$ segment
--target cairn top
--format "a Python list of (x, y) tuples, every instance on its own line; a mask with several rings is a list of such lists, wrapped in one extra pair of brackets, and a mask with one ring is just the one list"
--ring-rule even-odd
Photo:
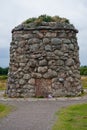
[(33, 30), (40, 30), (45, 29), (50, 30), (48, 29), (55, 30), (71, 30), (77, 33), (78, 33), (78, 30), (76, 29), (75, 28), (72, 23), (71, 25), (69, 21), (69, 20), (65, 18), (62, 18), (58, 16), (53, 16), (53, 17), (46, 15), (42, 15), (36, 18), (32, 17), (34, 18), (30, 18), (25, 21), (19, 25), (15, 27), (12, 31), (12, 33), (15, 31), (19, 31), (26, 30), (24, 31)]

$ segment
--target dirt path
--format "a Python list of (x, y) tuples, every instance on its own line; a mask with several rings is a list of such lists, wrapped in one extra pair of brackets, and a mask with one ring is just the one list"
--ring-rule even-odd
[(61, 108), (71, 104), (80, 103), (86, 102), (87, 104), (87, 100), (86, 98), (84, 99), (85, 98), (79, 99), (80, 98), (74, 99), (68, 99), (61, 98), (58, 100), (59, 99), (55, 100), (46, 100), (48, 99), (44, 100), (1, 100), (0, 103), (3, 103), (16, 106), (16, 110), (8, 115), (8, 116), (1, 120), (0, 121), (0, 130), (51, 130), (52, 126), (54, 123), (56, 119), (55, 114), (55, 112), (59, 110)]

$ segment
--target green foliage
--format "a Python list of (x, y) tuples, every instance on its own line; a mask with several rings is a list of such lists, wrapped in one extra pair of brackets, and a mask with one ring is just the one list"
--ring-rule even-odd
[(44, 15), (42, 15), (38, 17), (38, 19), (42, 19), (40, 20), (47, 22), (51, 22), (52, 21), (52, 17), (50, 16)]
[(39, 17), (35, 18), (30, 18), (23, 22), (23, 24), (36, 23), (36, 25), (40, 25), (41, 22), (56, 22), (69, 23), (69, 20), (65, 18), (61, 18), (58, 16), (54, 16), (52, 17), (48, 15), (40, 15)]
[(87, 66), (81, 66), (80, 69), (80, 74), (83, 75), (87, 75)]
[(87, 104), (80, 104), (78, 105), (73, 105), (69, 107), (62, 109), (59, 113), (57, 112), (58, 119), (53, 127), (53, 130), (87, 130)]
[(8, 67), (4, 68), (0, 67), (0, 75), (7, 75), (8, 74), (8, 70), (9, 68)]
[(33, 22), (37, 19), (33, 17), (34, 18), (30, 18), (25, 21), (26, 24)]
[(0, 104), (0, 118), (2, 118), (7, 115), (9, 114), (9, 112), (13, 109), (11, 108), (13, 107), (9, 106), (3, 104)]

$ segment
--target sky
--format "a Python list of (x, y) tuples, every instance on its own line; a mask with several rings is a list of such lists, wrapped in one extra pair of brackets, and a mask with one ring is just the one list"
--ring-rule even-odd
[(18, 25), (27, 19), (31, 17), (38, 17), (39, 15), (46, 14), (52, 16), (59, 15), (57, 16), (68, 18), (70, 21), (70, 23), (74, 24), (74, 25), (79, 31), (78, 35), (77, 33), (78, 43), (80, 48), (79, 52), (80, 56), (80, 61), (81, 65), (87, 65), (87, 39), (86, 41), (87, 35), (87, 0), (0, 0), (0, 67), (5, 67), (9, 66), (9, 51), (10, 47), (11, 37), (12, 36), (11, 31), (14, 27)]

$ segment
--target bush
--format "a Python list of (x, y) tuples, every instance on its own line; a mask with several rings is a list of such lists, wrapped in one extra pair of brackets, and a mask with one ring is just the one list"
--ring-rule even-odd
[(8, 67), (4, 68), (0, 67), (0, 75), (7, 75), (8, 74), (8, 70), (9, 68)]
[(85, 75), (86, 77), (87, 73), (87, 66), (81, 66), (80, 69), (80, 73), (81, 75)]

